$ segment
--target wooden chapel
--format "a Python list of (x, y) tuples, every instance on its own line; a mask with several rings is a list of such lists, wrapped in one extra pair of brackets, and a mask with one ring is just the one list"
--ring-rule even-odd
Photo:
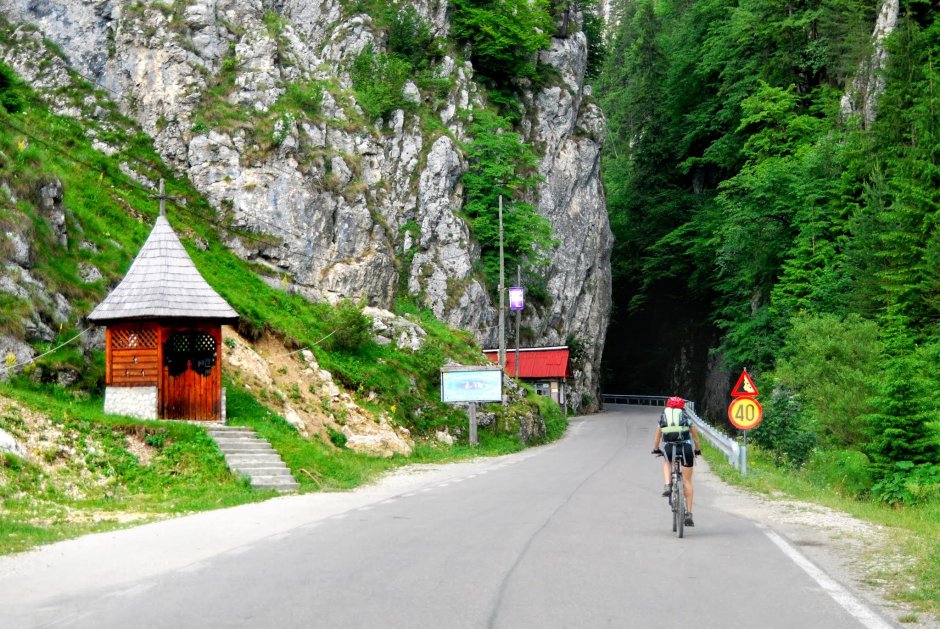
[(172, 419), (206, 421), (225, 421), (225, 409), (221, 375), (222, 325), (237, 322), (238, 314), (201, 276), (160, 208), (161, 212), (150, 234), (123, 280), (88, 316), (89, 321), (105, 326), (106, 362), (105, 412), (132, 416), (144, 419)]

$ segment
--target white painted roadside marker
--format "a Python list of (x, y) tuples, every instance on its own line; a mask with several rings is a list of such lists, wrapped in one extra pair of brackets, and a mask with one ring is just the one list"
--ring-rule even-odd
[(820, 585), (827, 594), (868, 629), (893, 629), (892, 625), (886, 622), (846, 589), (827, 575), (807, 558), (775, 532), (763, 525), (757, 524), (763, 531), (765, 535), (793, 561)]

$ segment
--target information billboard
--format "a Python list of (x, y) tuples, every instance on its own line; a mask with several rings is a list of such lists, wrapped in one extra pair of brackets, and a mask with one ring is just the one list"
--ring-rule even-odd
[(441, 368), (441, 401), (447, 403), (480, 402), (502, 402), (502, 369), (497, 365), (492, 366), (455, 366)]

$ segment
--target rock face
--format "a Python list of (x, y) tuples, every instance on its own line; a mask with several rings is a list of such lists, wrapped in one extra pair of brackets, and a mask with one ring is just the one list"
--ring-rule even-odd
[(885, 46), (885, 40), (895, 29), (899, 13), (899, 0), (884, 0), (881, 5), (871, 39), (874, 50), (869, 58), (860, 66), (851, 86), (841, 98), (840, 109), (843, 117), (857, 116), (863, 128), (868, 128), (875, 120), (878, 101), (884, 90), (885, 81), (881, 74), (886, 65), (888, 53)]
[[(163, 159), (190, 179), (232, 225), (258, 234), (258, 238), (231, 237), (229, 245), (241, 256), (269, 267), (272, 281), (319, 300), (364, 299), (374, 307), (388, 309), (403, 292), (452, 325), (474, 331), (483, 346), (496, 346), (498, 313), (475, 268), (480, 250), (461, 215), (467, 117), (485, 105), (485, 92), (474, 82), (472, 65), (445, 54), (432, 67), (440, 86), (431, 93), (408, 80), (401, 96), (408, 105), (379, 120), (368, 120), (357, 102), (349, 70), (363, 50), (384, 51), (385, 35), (367, 14), (353, 14), (340, 0), (197, 0), (185, 3), (140, 3), (127, 0), (0, 0), (0, 9), (11, 20), (39, 27), (34, 39), (47, 38), (62, 50), (69, 66), (104, 89), (152, 138)], [(524, 135), (541, 157), (537, 208), (551, 222), (558, 244), (544, 273), (549, 295), (542, 306), (526, 309), (522, 321), (536, 346), (577, 344), (575, 409), (594, 410), (598, 401), (598, 371), (610, 307), (610, 253), (612, 245), (599, 169), (599, 156), (605, 131), (604, 117), (583, 84), (588, 45), (573, 15), (565, 39), (556, 38), (539, 59), (559, 71), (559, 84), (524, 92)], [(5, 50), (4, 59), (28, 79), (54, 85), (64, 79), (60, 65), (27, 60)], [(438, 36), (447, 36), (447, 5), (444, 0), (416, 0), (410, 3)], [(297, 92), (319, 93), (318, 109), (296, 105)]]

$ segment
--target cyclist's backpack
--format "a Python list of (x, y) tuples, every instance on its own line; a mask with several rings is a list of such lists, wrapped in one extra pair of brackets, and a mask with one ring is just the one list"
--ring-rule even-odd
[(660, 420), (660, 426), (664, 442), (672, 442), (683, 441), (690, 438), (690, 426), (688, 418), (682, 409), (666, 407)]

